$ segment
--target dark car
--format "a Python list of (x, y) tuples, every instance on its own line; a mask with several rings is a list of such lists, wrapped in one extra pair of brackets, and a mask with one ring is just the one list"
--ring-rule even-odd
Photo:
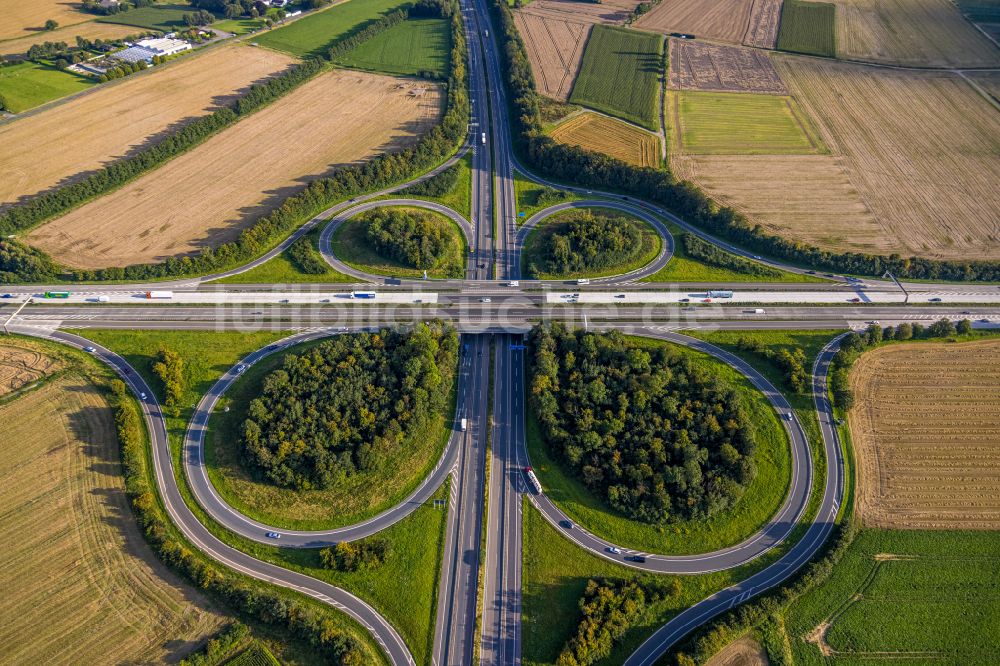
[(571, 521), (567, 520), (562, 520), (564, 521), (560, 521), (560, 526), (561, 526), (568, 530), (573, 528), (573, 524)]
[(9, 293), (6, 293), (2, 295), (2, 298), (7, 299), (13, 298), (13, 294)]
[(630, 558), (629, 558), (632, 562), (639, 563), (644, 563), (647, 561), (646, 560), (645, 556), (639, 555), (635, 555)]

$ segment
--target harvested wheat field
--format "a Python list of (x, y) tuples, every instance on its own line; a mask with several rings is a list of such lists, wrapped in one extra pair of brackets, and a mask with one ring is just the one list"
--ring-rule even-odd
[(775, 48), (777, 40), (782, 6), (782, 0), (753, 0), (747, 30), (743, 39), (743, 44), (754, 47), (769, 49)]
[(557, 126), (551, 133), (552, 137), (559, 142), (606, 154), (634, 165), (655, 167), (659, 166), (661, 157), (660, 138), (654, 134), (622, 121), (592, 112), (582, 112)]
[(837, 55), (842, 58), (885, 63), (930, 66), (1000, 66), (1000, 50), (970, 22), (964, 18), (951, 0), (831, 0), (836, 6)]
[(4, 433), (0, 446), (0, 519), (6, 536), (0, 578), (0, 642), (4, 647), (5, 665), (177, 662), (218, 629), (224, 620), (199, 594), (183, 583), (155, 558), (136, 526), (123, 487), (113, 417), (106, 401), (89, 381), (73, 371), (0, 407)]
[(91, 21), (61, 27), (53, 31), (37, 32), (21, 38), (0, 41), (0, 55), (23, 54), (34, 44), (40, 44), (46, 41), (58, 42), (63, 41), (71, 45), (75, 45), (75, 38), (79, 36), (91, 40), (100, 39), (104, 40), (119, 39), (144, 32), (139, 28), (129, 26)]
[(744, 636), (731, 643), (706, 662), (706, 666), (769, 666), (769, 661), (766, 653), (759, 643), (750, 636)]
[[(677, 32), (691, 33), (700, 38), (705, 38), (738, 44), (742, 43), (748, 31), (754, 0), (665, 0), (657, 5), (635, 23), (635, 27), (644, 30), (664, 33)], [(774, 24), (773, 33), (777, 31), (777, 15), (773, 18)]]
[(56, 261), (78, 268), (93, 268), (159, 261), (234, 240), (243, 229), (297, 190), (311, 177), (327, 173), (334, 167), (406, 147), (437, 122), (442, 110), (441, 88), (429, 83), (338, 69), (321, 75), (269, 106), (209, 139), (203, 144), (119, 190), (36, 229), (28, 237), (28, 242), (50, 253)]
[(0, 398), (30, 385), (37, 381), (54, 373), (62, 367), (62, 363), (42, 353), (31, 347), (23, 347), (7, 343), (0, 347)]
[(147, 73), (104, 86), (50, 109), (0, 126), (0, 208), (96, 169), (124, 156), (164, 130), (194, 119), (230, 102), (251, 83), (284, 70), (294, 61), (290, 57), (267, 50), (238, 45), (210, 49)]
[(857, 511), (867, 525), (879, 527), (933, 529), (1000, 529), (1000, 339), (957, 344), (921, 343), (888, 346), (863, 354), (851, 370), (850, 383), (855, 395), (855, 407), (849, 411), (848, 420), (858, 460)]
[(94, 16), (83, 12), (80, 3), (63, 0), (32, 0), (28, 1), (8, 0), (1, 3), (3, 20), (0, 20), (0, 41), (30, 35), (40, 36), (40, 42), (45, 41), (47, 32), (43, 30), (45, 22), (50, 19), (56, 20), (60, 27), (93, 20)]
[(726, 92), (751, 92), (787, 95), (787, 89), (767, 55), (759, 50), (674, 39), (669, 39), (669, 67), (668, 84), (672, 89)]
[(579, 71), (585, 46), (592, 26), (596, 24), (618, 25), (623, 23), (641, 0), (611, 0), (607, 2), (597, 3), (572, 0), (535, 0), (526, 6), (515, 11), (515, 21), (526, 47), (539, 93), (560, 101), (567, 100)]

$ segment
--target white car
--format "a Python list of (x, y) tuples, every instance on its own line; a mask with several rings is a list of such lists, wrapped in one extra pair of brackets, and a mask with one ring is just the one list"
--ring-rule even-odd
[(143, 392), (141, 393), (140, 394), (140, 399), (142, 400), (146, 400), (147, 397), (145, 393)]
[(247, 367), (245, 364), (240, 364), (237, 369), (237, 373), (241, 373), (245, 371)]
[(607, 548), (607, 551), (612, 554), (621, 554), (621, 550), (616, 547), (612, 546)]
[(88, 346), (84, 348), (84, 351), (91, 353), (96, 353), (96, 348), (92, 346)]
[(491, 303), (491, 298), (485, 297), (487, 298), (482, 298), (479, 300), (483, 303)]
[(276, 539), (280, 539), (280, 534), (275, 532), (267, 532), (266, 535), (267, 538)]

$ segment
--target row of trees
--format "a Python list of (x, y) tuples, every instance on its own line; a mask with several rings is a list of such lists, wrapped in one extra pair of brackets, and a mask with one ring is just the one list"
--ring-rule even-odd
[(161, 348), (158, 352), (152, 369), (154, 373), (163, 383), (164, 391), (164, 405), (174, 417), (179, 415), (183, 394), (186, 389), (186, 382), (184, 368), (184, 360), (177, 351)]
[(752, 261), (726, 251), (711, 243), (693, 234), (684, 232), (679, 236), (686, 254), (690, 257), (708, 265), (726, 269), (734, 272), (761, 277), (779, 277), (781, 272), (768, 266)]
[(532, 351), (530, 401), (549, 449), (592, 491), (613, 508), (632, 519), (658, 524), (707, 517), (734, 505), (755, 473), (753, 429), (736, 393), (703, 366), (663, 345), (650, 349), (638, 346), (616, 331), (602, 334), (571, 330), (559, 323), (534, 328), (531, 335)]
[(203, 592), (247, 618), (288, 632), (291, 637), (305, 642), (317, 649), (326, 663), (337, 666), (364, 666), (365, 650), (353, 637), (342, 630), (332, 617), (332, 612), (283, 595), (275, 588), (247, 578), (217, 564), (191, 548), (182, 539), (166, 516), (152, 485), (146, 457), (146, 438), (140, 415), (133, 402), (126, 398), (127, 389), (122, 380), (111, 381), (112, 402), (121, 451), (125, 485), (137, 522), (147, 541), (164, 563), (185, 577)]
[(399, 192), (402, 195), (409, 195), (433, 197), (441, 197), (452, 191), (457, 184), (461, 170), (461, 165), (456, 163), (430, 178), (410, 186)]
[(842, 409), (850, 409), (854, 404), (854, 394), (850, 386), (849, 375), (850, 367), (860, 354), (887, 341), (904, 341), (914, 339), (948, 338), (957, 335), (968, 335), (972, 330), (972, 321), (965, 319), (956, 323), (943, 317), (927, 327), (919, 323), (902, 323), (896, 326), (881, 327), (877, 324), (872, 324), (862, 333), (851, 332), (842, 340), (840, 348), (831, 361), (830, 372), (830, 387), (834, 405)]
[(389, 552), (389, 542), (383, 538), (372, 538), (364, 541), (354, 542), (339, 542), (334, 546), (322, 549), (319, 552), (321, 563), (324, 568), (346, 572), (352, 572), (375, 569), (384, 563)]
[(810, 374), (806, 367), (807, 359), (804, 351), (797, 347), (790, 351), (784, 348), (776, 350), (755, 339), (743, 336), (738, 339), (736, 345), (738, 349), (756, 354), (781, 369), (790, 388), (796, 392), (804, 392), (809, 384)]
[[(148, 64), (142, 60), (131, 63), (121, 62), (118, 66), (108, 69), (98, 77), (100, 82), (105, 82), (109, 80), (119, 79), (144, 70), (148, 68)], [(57, 67), (59, 67), (59, 63), (57, 60)]]
[(633, 581), (605, 579), (601, 581), (589, 580), (579, 604), (582, 617), (575, 636), (568, 641), (556, 660), (557, 666), (588, 666), (608, 657), (616, 642), (638, 621), (642, 618), (649, 605), (657, 603), (663, 599), (678, 596), (682, 590), (679, 579), (673, 578), (660, 584), (646, 585)]
[(643, 251), (642, 233), (635, 223), (626, 217), (594, 212), (590, 210), (578, 210), (560, 217), (555, 229), (543, 237), (539, 256), (540, 266), (529, 265), (529, 277), (537, 277), (540, 272), (556, 274), (571, 274), (605, 269), (626, 264), (638, 257)]
[(705, 193), (689, 182), (677, 180), (669, 170), (634, 166), (612, 157), (556, 142), (543, 131), (538, 97), (527, 53), (513, 19), (513, 14), (505, 0), (498, 0), (493, 3), (494, 14), (504, 40), (502, 51), (510, 93), (515, 145), (529, 165), (548, 177), (589, 187), (621, 191), (658, 203), (706, 231), (743, 247), (797, 264), (808, 265), (842, 273), (880, 276), (886, 271), (910, 279), (965, 280), (1000, 281), (1000, 261), (946, 261), (913, 257), (904, 258), (896, 254), (888, 256), (854, 252), (838, 253), (773, 235), (760, 225), (751, 224), (743, 215), (730, 208), (716, 206)]
[(365, 235), (368, 242), (378, 254), (395, 260), (409, 267), (420, 269), (430, 269), (439, 265), (447, 256), (451, 240), (448, 230), (429, 214), (395, 208), (383, 208), (364, 213)]
[(419, 325), (411, 331), (384, 329), (379, 332), (337, 336), (303, 353), (286, 355), (282, 367), (265, 376), (259, 398), (252, 400), (241, 430), (241, 445), (244, 460), (257, 475), (279, 486), (301, 489), (328, 488), (356, 473), (377, 470), (397, 453), (408, 437), (444, 411), (453, 385), (458, 345), (457, 335), (453, 329), (438, 322)]
[[(335, 203), (363, 192), (386, 187), (428, 168), (453, 151), (466, 135), (469, 112), (465, 38), (460, 13), (454, 10), (455, 0), (448, 0), (439, 6), (448, 8), (452, 45), (445, 114), (441, 122), (425, 134), (417, 144), (397, 153), (383, 154), (363, 164), (343, 167), (329, 177), (314, 179), (300, 192), (289, 197), (274, 210), (243, 231), (236, 241), (209, 248), (195, 255), (171, 258), (164, 262), (93, 270), (77, 270), (68, 274), (70, 279), (83, 281), (140, 280), (208, 273), (256, 257), (311, 216)], [(137, 155), (118, 162), (77, 183), (64, 186), (0, 213), (0, 235), (22, 231), (121, 185), (202, 141), (215, 132), (235, 122), (241, 114), (261, 105), (273, 92), (281, 89), (289, 79), (310, 72), (314, 74), (323, 68), (322, 61), (311, 60), (294, 67), (283, 75), (254, 86), (235, 108), (224, 108), (193, 122)]]

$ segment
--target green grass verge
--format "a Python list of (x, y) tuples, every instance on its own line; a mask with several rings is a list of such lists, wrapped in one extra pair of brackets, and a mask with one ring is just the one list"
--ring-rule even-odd
[(183, 15), (197, 10), (190, 5), (184, 4), (157, 4), (103, 17), (96, 19), (98, 22), (120, 24), (167, 32), (188, 28), (183, 19)]
[(570, 97), (571, 103), (587, 106), (636, 123), (653, 131), (659, 131), (659, 86), (663, 57), (663, 36), (623, 28), (595, 25), (585, 48), (581, 67)]
[(782, 7), (777, 48), (781, 50), (822, 56), (835, 57), (836, 53), (835, 24), (836, 6), (831, 3), (800, 0), (785, 0)]
[[(367, 241), (365, 232), (366, 226), (362, 215), (344, 222), (335, 230), (331, 239), (331, 250), (336, 257), (353, 268), (373, 274), (404, 278), (419, 278), (423, 276), (423, 270), (409, 267), (397, 261), (378, 254)], [(423, 209), (400, 207), (426, 216), (447, 230), (453, 239), (448, 251), (435, 268), (426, 271), (429, 278), (460, 278), (464, 276), (465, 258), (468, 252), (467, 243), (460, 229), (448, 218), (435, 212)]]
[(557, 201), (547, 199), (544, 194), (553, 189), (528, 179), (519, 172), (515, 172), (514, 179), (518, 224), (522, 223), (538, 212), (556, 203), (579, 200), (584, 197), (571, 192), (564, 192), (566, 198), (561, 198)]
[(0, 107), (12, 113), (19, 113), (46, 103), (89, 88), (97, 84), (97, 80), (50, 66), (33, 62), (25, 62), (18, 64), (0, 68)]
[[(450, 411), (431, 420), (424, 429), (411, 433), (397, 455), (382, 468), (369, 473), (357, 474), (332, 488), (321, 490), (297, 491), (255, 479), (240, 461), (239, 430), (245, 418), (249, 402), (260, 394), (260, 387), (265, 375), (282, 365), (283, 353), (271, 356), (250, 368), (230, 389), (210, 418), (205, 444), (205, 461), (209, 477), (219, 494), (235, 509), (261, 522), (288, 529), (305, 530), (329, 529), (351, 524), (369, 518), (401, 501), (430, 473), (443, 451), (449, 436)], [(321, 343), (314, 341), (292, 347), (288, 353), (300, 353)], [(228, 413), (222, 410), (227, 406), (231, 408)]]
[[(1000, 642), (1000, 604), (997, 600), (997, 582), (1000, 578), (1000, 532), (880, 530), (867, 528), (860, 532), (828, 580), (790, 605), (786, 613), (786, 624), (796, 664), (827, 664), (888, 663), (904, 656), (908, 663), (963, 664), (995, 664), (997, 646)], [(830, 622), (824, 641), (837, 653), (832, 658), (822, 656), (817, 645), (803, 639), (822, 622)]]
[[(706, 520), (684, 521), (658, 526), (629, 519), (608, 507), (567, 470), (550, 454), (531, 410), (527, 413), (526, 424), (527, 445), (532, 465), (547, 496), (571, 518), (592, 533), (618, 545), (643, 551), (670, 555), (708, 552), (737, 543), (755, 532), (780, 508), (790, 482), (791, 464), (788, 439), (773, 409), (747, 379), (728, 366), (702, 353), (671, 345), (675, 349), (691, 358), (699, 366), (735, 389), (755, 428), (757, 474), (733, 510), (718, 514)], [(644, 338), (633, 338), (638, 345), (652, 347), (671, 343)]]
[(268, 32), (255, 41), (260, 45), (300, 57), (313, 56), (326, 56), (326, 50), (335, 42), (348, 35), (358, 26), (391, 11), (404, 4), (404, 0), (351, 0), (297, 20), (288, 25)]
[[(315, 274), (303, 273), (289, 257), (289, 250), (285, 251), (261, 265), (249, 271), (214, 281), (216, 283), (241, 284), (319, 283), (354, 283), (356, 279), (329, 268), (323, 273)], [(321, 228), (319, 226), (307, 234), (315, 249)]]
[(795, 105), (791, 97), (740, 93), (725, 93), (683, 91), (670, 93), (676, 95), (680, 127), (679, 138), (685, 154), (805, 154), (819, 152), (823, 147), (815, 132), (807, 132), (807, 124), (802, 120), (803, 114)]
[(606, 212), (616, 217), (627, 218), (631, 225), (641, 233), (641, 245), (637, 248), (633, 259), (626, 263), (602, 270), (564, 273), (540, 273), (538, 277), (542, 279), (571, 279), (584, 277), (593, 278), (623, 274), (646, 266), (658, 256), (662, 247), (662, 238), (650, 225), (643, 221), (616, 210), (595, 208), (566, 210), (544, 220), (529, 233), (525, 241), (521, 257), (522, 274), (533, 263), (542, 266), (543, 247), (549, 237), (565, 228), (567, 217), (581, 210), (590, 210), (596, 213)]
[(437, 202), (449, 207), (471, 221), (472, 214), (471, 207), (472, 153), (470, 152), (455, 163), (459, 171), (457, 181), (453, 188), (441, 196), (429, 196), (412, 194), (405, 188), (384, 197), (377, 197), (383, 199), (396, 198), (400, 197)]
[(426, 72), (432, 73), (435, 78), (444, 78), (448, 69), (451, 46), (448, 20), (441, 18), (408, 19), (379, 34), (337, 59), (336, 64), (347, 67), (390, 74), (414, 76)]

